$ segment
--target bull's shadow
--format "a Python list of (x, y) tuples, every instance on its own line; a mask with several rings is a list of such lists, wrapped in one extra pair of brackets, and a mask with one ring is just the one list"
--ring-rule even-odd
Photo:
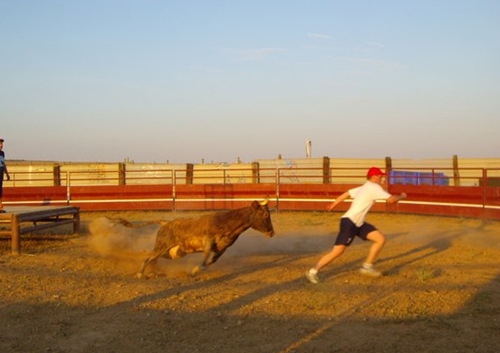
[[(247, 264), (229, 273), (220, 273), (216, 268), (217, 264), (214, 265), (200, 273), (191, 276), (198, 277), (200, 280), (193, 283), (185, 284), (181, 284), (149, 295), (141, 296), (130, 301), (127, 305), (131, 305), (138, 306), (142, 304), (171, 296), (175, 296), (182, 292), (191, 291), (212, 286), (214, 284), (222, 282), (228, 282), (242, 276), (262, 271), (266, 269), (271, 269), (277, 267), (286, 267), (308, 255), (302, 255), (300, 256), (284, 256), (278, 259), (274, 259), (270, 261), (252, 265)], [(145, 280), (162, 280), (162, 275), (156, 278), (146, 279), (137, 279), (138, 281)], [(211, 271), (210, 278), (206, 278), (204, 275)], [(238, 257), (228, 256), (233, 261)], [(266, 290), (262, 295), (266, 295), (270, 292)], [(176, 260), (168, 260), (172, 262)], [(275, 290), (270, 291), (275, 293)], [(301, 275), (300, 279), (303, 279)]]

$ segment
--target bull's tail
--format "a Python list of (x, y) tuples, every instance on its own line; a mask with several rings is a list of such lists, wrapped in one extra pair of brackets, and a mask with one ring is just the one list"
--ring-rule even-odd
[(169, 221), (163, 220), (159, 220), (147, 221), (142, 223), (134, 224), (124, 219), (120, 218), (112, 218), (106, 217), (109, 221), (115, 223), (115, 226), (119, 224), (130, 228), (138, 228), (146, 226), (152, 224), (157, 224), (164, 225), (168, 223), (169, 223)]

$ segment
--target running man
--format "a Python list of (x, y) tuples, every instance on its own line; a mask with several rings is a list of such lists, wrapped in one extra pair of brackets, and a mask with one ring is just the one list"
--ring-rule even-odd
[(333, 247), (328, 253), (321, 257), (317, 264), (306, 273), (306, 277), (311, 283), (318, 284), (320, 281), (318, 277), (318, 272), (333, 261), (342, 255), (346, 249), (352, 242), (356, 236), (364, 240), (369, 240), (373, 242), (368, 255), (365, 261), (360, 269), (360, 273), (371, 276), (380, 276), (382, 273), (374, 269), (373, 264), (385, 243), (385, 238), (383, 234), (371, 224), (365, 222), (366, 215), (374, 204), (376, 200), (385, 200), (389, 203), (395, 203), (406, 198), (406, 192), (399, 195), (390, 195), (382, 186), (383, 179), (386, 174), (380, 169), (372, 166), (367, 173), (367, 182), (360, 186), (349, 190), (342, 194), (332, 203), (328, 206), (327, 210), (330, 211), (343, 201), (349, 198), (353, 199), (348, 211), (341, 217), (340, 224), (340, 229)]

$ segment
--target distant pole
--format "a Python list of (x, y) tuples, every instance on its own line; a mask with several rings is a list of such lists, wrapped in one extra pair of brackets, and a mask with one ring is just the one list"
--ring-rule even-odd
[(306, 141), (306, 158), (311, 158), (312, 152), (312, 143), (310, 139), (309, 139), (307, 140)]

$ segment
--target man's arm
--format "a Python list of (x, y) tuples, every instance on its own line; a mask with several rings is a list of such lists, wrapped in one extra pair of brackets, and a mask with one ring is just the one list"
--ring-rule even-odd
[(388, 204), (389, 203), (392, 204), (392, 203), (396, 203), (406, 198), (407, 198), (407, 194), (403, 192), (399, 195), (392, 195), (386, 200)]
[(327, 208), (328, 211), (330, 211), (334, 208), (339, 204), (345, 200), (350, 197), (349, 191), (347, 191), (345, 192), (337, 198), (336, 197), (335, 201), (330, 204)]

